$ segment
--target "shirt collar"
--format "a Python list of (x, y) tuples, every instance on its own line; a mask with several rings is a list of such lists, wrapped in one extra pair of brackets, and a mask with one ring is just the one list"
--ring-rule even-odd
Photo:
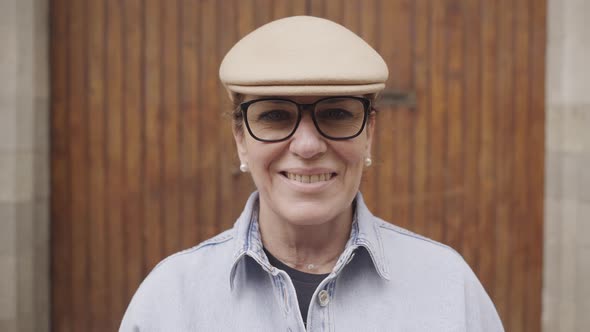
[(389, 269), (384, 250), (380, 230), (380, 223), (376, 217), (372, 214), (364, 202), (362, 195), (359, 191), (355, 197), (356, 207), (355, 216), (353, 223), (353, 230), (351, 233), (351, 237), (347, 246), (355, 247), (363, 247), (367, 250), (378, 273), (382, 278), (388, 280), (390, 280)]
[[(355, 250), (361, 246), (366, 249), (378, 274), (384, 279), (389, 280), (389, 272), (383, 249), (378, 223), (365, 204), (361, 193), (359, 191), (355, 198), (355, 213), (350, 237), (343, 252), (334, 269), (338, 273), (351, 260)], [(254, 192), (250, 196), (242, 213), (234, 225), (235, 239), (235, 245), (231, 271), (230, 276), (230, 285), (233, 290), (235, 276), (238, 264), (247, 256), (251, 257), (265, 270), (274, 275), (279, 272), (271, 266), (264, 251), (259, 230), (258, 220), (259, 196), (258, 192)]]

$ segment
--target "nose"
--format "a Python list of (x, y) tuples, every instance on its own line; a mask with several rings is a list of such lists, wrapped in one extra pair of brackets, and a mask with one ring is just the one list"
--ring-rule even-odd
[(313, 159), (323, 154), (327, 148), (326, 142), (316, 128), (310, 115), (308, 114), (302, 114), (302, 117), (297, 129), (292, 138), (290, 143), (289, 150), (293, 153), (304, 159)]

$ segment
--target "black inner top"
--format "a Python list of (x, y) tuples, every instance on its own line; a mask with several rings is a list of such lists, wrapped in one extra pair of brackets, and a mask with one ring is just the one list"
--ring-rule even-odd
[(313, 274), (300, 271), (290, 267), (273, 256), (265, 249), (264, 250), (270, 263), (274, 267), (284, 271), (288, 274), (292, 281), (296, 292), (300, 312), (305, 326), (307, 321), (307, 314), (312, 298), (314, 292), (319, 285), (329, 274)]

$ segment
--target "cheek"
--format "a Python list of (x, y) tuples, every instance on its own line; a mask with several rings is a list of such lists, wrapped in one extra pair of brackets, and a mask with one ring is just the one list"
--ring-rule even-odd
[(364, 159), (366, 155), (365, 144), (353, 144), (347, 145), (343, 144), (339, 144), (339, 146), (334, 146), (334, 150), (337, 154), (340, 160), (344, 163), (346, 168), (345, 172), (346, 172), (342, 179), (354, 192), (356, 192), (361, 182), (364, 168)]
[(250, 138), (247, 142), (248, 148), (248, 159), (250, 168), (254, 176), (260, 176), (269, 171), (269, 169), (272, 165), (272, 163), (278, 159), (285, 148), (283, 143), (271, 143), (273, 144), (259, 142)]
[(365, 155), (364, 144), (360, 142), (355, 142), (355, 144), (345, 144), (351, 142), (337, 142), (334, 146), (334, 151), (343, 162), (349, 167), (354, 167), (362, 166)]

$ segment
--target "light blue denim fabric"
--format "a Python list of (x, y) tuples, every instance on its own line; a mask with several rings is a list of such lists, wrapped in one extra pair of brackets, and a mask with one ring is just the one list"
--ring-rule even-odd
[[(315, 292), (308, 312), (307, 331), (503, 331), (501, 322), (493, 304), (475, 275), (459, 254), (448, 247), (385, 222), (371, 214), (359, 193), (356, 198), (356, 213), (350, 238), (333, 271), (319, 286)], [(224, 232), (194, 247), (171, 256), (159, 263), (137, 290), (122, 321), (120, 331), (305, 331), (292, 281), (286, 273), (270, 265), (263, 250), (257, 223), (258, 193), (253, 193), (233, 229)]]

